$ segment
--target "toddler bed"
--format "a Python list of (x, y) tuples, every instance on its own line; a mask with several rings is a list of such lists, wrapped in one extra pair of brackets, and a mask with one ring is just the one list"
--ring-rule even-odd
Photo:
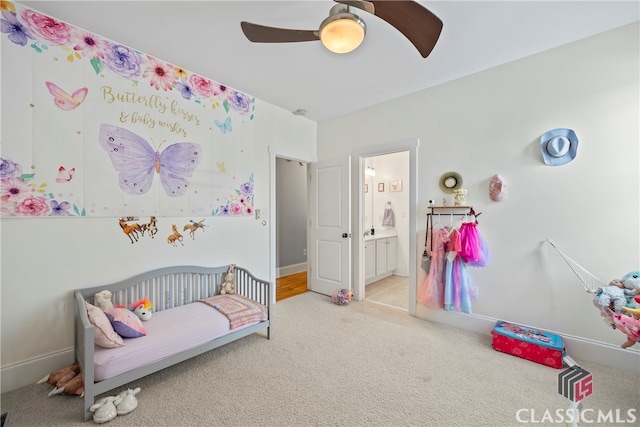
[[(93, 416), (89, 409), (94, 403), (97, 396), (155, 372), (256, 332), (266, 329), (266, 338), (271, 338), (271, 303), (274, 289), (269, 282), (258, 279), (242, 267), (235, 266), (235, 295), (220, 295), (220, 288), (229, 267), (174, 266), (150, 271), (113, 284), (75, 290), (75, 355), (84, 375), (84, 419), (89, 420)], [(94, 295), (104, 290), (111, 291), (113, 305), (127, 307), (132, 303), (146, 297), (153, 303), (153, 317), (143, 323), (147, 335), (137, 338), (123, 338), (124, 345), (108, 348), (95, 344), (97, 335), (104, 339), (100, 326), (90, 314), (98, 308), (93, 306)]]

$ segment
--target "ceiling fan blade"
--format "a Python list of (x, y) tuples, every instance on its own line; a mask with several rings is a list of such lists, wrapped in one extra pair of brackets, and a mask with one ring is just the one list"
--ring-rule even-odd
[(395, 0), (397, 1), (379, 0), (375, 1), (369, 0), (369, 2), (374, 4), (375, 10), (374, 14), (390, 24), (402, 33), (418, 50), (424, 59), (431, 53), (437, 42), (441, 32), (443, 25), (442, 21), (434, 14), (416, 1), (411, 1)]
[(266, 43), (304, 42), (305, 41), (315, 41), (319, 40), (318, 31), (314, 30), (304, 30), (288, 29), (264, 26), (244, 21), (242, 21), (241, 26), (242, 30), (245, 35), (251, 42)]

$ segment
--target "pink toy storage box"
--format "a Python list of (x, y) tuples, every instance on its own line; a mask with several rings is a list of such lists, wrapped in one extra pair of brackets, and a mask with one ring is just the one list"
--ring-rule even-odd
[(554, 334), (533, 329), (503, 321), (498, 321), (491, 332), (493, 339), (493, 348), (498, 351), (516, 356), (558, 369), (563, 368), (563, 358), (565, 351), (562, 337)]

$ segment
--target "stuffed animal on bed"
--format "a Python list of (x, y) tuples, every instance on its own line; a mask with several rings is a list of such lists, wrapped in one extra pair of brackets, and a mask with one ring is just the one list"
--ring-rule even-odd
[(101, 309), (101, 310), (105, 312), (114, 309), (114, 306), (111, 300), (112, 296), (111, 292), (107, 290), (102, 291), (94, 295), (94, 305)]
[(235, 294), (235, 265), (231, 264), (228, 269), (227, 273), (225, 274), (223, 282), (221, 285), (221, 289), (220, 294)]
[(145, 321), (152, 319), (152, 304), (146, 297), (142, 299), (131, 304), (129, 307), (140, 320)]

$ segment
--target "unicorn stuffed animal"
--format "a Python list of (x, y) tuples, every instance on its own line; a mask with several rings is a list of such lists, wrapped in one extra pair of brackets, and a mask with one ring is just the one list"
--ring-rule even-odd
[(134, 313), (140, 320), (145, 321), (152, 319), (152, 304), (146, 297), (142, 299), (131, 304), (130, 308)]

